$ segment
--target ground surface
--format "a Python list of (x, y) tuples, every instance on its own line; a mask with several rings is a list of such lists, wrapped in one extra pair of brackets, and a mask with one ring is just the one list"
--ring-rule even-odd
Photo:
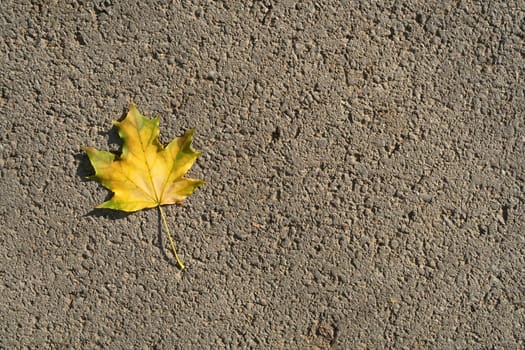
[[(292, 349), (524, 349), (525, 345), (525, 94), (525, 5), (523, 1), (398, 1), (385, 7), (384, 1), (280, 2), (116, 1), (2, 1), (0, 7), (0, 171), (0, 349), (208, 349), (231, 348)], [(161, 116), (161, 140), (164, 144), (188, 128), (197, 127), (194, 146), (204, 152), (189, 175), (208, 181), (182, 206), (165, 207), (181, 256), (188, 266), (183, 273), (176, 269), (154, 209), (126, 215), (92, 209), (110, 194), (96, 183), (84, 180), (92, 171), (81, 146), (118, 150), (119, 144), (111, 122), (124, 114), (131, 97), (146, 116)]]

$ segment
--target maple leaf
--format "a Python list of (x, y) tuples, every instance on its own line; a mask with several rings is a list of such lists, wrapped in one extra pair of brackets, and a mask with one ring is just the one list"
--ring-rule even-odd
[(91, 178), (99, 182), (114, 193), (113, 197), (97, 207), (132, 212), (147, 208), (158, 207), (162, 217), (174, 254), (182, 270), (185, 266), (178, 257), (166, 221), (165, 214), (160, 206), (168, 204), (181, 204), (186, 197), (193, 193), (196, 188), (204, 184), (202, 180), (183, 177), (201, 153), (192, 149), (193, 129), (186, 131), (183, 136), (175, 138), (164, 148), (158, 140), (159, 130), (159, 117), (151, 119), (144, 117), (131, 101), (127, 116), (120, 122), (114, 122), (120, 136), (123, 141), (122, 153), (119, 157), (111, 152), (101, 151), (91, 147), (84, 148), (96, 173)]

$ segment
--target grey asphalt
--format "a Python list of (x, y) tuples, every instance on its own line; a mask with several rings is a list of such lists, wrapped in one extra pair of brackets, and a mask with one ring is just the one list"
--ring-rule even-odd
[[(132, 1), (3, 1), (0, 5), (0, 349), (525, 349), (525, 5), (524, 1)], [(118, 151), (120, 144), (111, 122), (122, 117), (132, 99), (146, 116), (160, 115), (163, 144), (195, 126), (194, 147), (204, 152), (188, 175), (208, 182), (182, 205), (164, 208), (186, 270), (178, 271), (155, 209), (129, 214), (93, 209), (111, 194), (87, 176), (93, 173), (82, 146)]]

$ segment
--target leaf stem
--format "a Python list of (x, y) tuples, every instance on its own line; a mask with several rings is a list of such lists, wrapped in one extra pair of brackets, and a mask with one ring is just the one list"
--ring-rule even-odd
[(167, 236), (169, 240), (172, 250), (179, 266), (181, 270), (184, 270), (185, 266), (183, 262), (180, 259), (176, 251), (175, 244), (174, 246), (174, 241), (169, 230), (169, 228), (167, 224), (166, 216), (160, 204), (158, 207), (160, 212), (163, 223), (167, 233)]

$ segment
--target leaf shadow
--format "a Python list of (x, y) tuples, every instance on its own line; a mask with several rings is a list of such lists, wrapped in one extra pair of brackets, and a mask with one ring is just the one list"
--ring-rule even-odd
[[(132, 213), (115, 210), (102, 208), (95, 208), (90, 211), (83, 216), (100, 217), (102, 217), (108, 219), (115, 220), (122, 219), (127, 217)], [(112, 195), (113, 194), (108, 195), (111, 197)]]
[[(95, 173), (95, 171), (86, 152), (82, 151), (83, 152), (78, 152), (73, 155), (78, 164), (76, 172), (76, 175), (80, 177), (82, 182), (93, 181), (92, 177)], [(100, 208), (94, 208), (83, 216), (103, 217), (109, 219), (114, 219), (112, 220), (121, 219), (127, 217), (130, 213), (115, 210)], [(110, 151), (118, 155), (121, 154), (122, 146), (123, 143), (119, 135), (116, 127), (112, 127), (108, 131), (100, 133), (107, 136), (107, 144), (110, 149)], [(113, 193), (109, 192), (106, 197), (105, 201), (109, 200), (113, 195)], [(123, 111), (123, 115), (120, 119), (124, 118), (127, 112)], [(117, 149), (115, 151), (114, 149), (116, 145)]]
[(82, 182), (85, 182), (90, 181), (89, 176), (93, 175), (94, 174), (94, 170), (90, 163), (86, 153), (84, 152), (79, 152), (73, 155), (78, 164), (76, 174), (78, 176), (81, 178)]
[[(115, 153), (119, 158), (122, 153), (123, 140), (121, 138), (115, 125), (107, 131), (103, 133), (107, 136), (107, 145), (112, 153)], [(128, 108), (123, 108), (120, 118), (116, 121), (120, 122), (123, 121), (126, 117), (128, 113)], [(115, 148), (116, 145), (116, 150)]]
[(118, 133), (118, 129), (114, 126), (106, 132), (104, 133), (107, 137), (107, 145), (109, 149), (109, 151), (116, 154), (120, 156), (122, 152), (122, 148), (123, 142)]
[[(78, 164), (76, 175), (82, 178), (83, 182), (92, 180), (88, 177), (93, 176), (95, 172), (90, 162), (86, 152), (82, 151), (83, 152), (78, 152), (73, 155)], [(109, 152), (115, 153), (117, 156), (121, 154), (122, 150), (122, 141), (119, 136), (117, 129), (114, 127), (108, 131), (104, 133), (108, 139), (107, 144), (110, 149)], [(114, 147), (117, 146), (117, 149)]]

